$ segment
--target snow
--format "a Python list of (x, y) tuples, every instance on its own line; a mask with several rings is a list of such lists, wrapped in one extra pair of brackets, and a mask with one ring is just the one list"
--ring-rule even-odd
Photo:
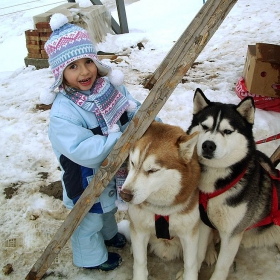
[[(50, 87), (54, 80), (50, 69), (37, 70), (32, 66), (25, 67), (24, 60), (27, 54), (24, 30), (33, 29), (33, 17), (67, 1), (42, 0), (38, 1), (1, 0), (0, 50), (1, 56), (0, 73), (1, 101), (0, 108), (1, 146), (0, 159), (1, 164), (0, 175), (1, 180), (0, 189), (0, 268), (11, 262), (14, 272), (7, 277), (0, 271), (0, 279), (9, 279), (16, 280), (23, 279), (37, 260), (68, 213), (60, 200), (48, 196), (39, 192), (39, 188), (59, 180), (60, 172), (47, 135), (49, 111), (38, 110), (40, 92)], [(248, 45), (260, 42), (279, 44), (279, 30), (280, 16), (279, 1), (271, 0), (255, 1), (239, 0), (235, 5), (218, 30), (196, 60), (196, 66), (190, 69), (184, 78), (187, 82), (179, 84), (158, 115), (165, 122), (187, 128), (192, 116), (192, 100), (195, 89), (199, 86), (210, 100), (237, 104), (239, 100), (234, 91), (235, 84), (242, 73)], [(149, 93), (141, 84), (157, 67), (202, 6), (202, 0), (139, 0), (126, 1), (126, 8), (129, 30), (128, 34), (114, 35), (108, 34), (103, 42), (96, 46), (99, 50), (121, 54), (117, 63), (111, 63), (112, 67), (124, 71), (126, 86), (135, 98), (142, 102)], [(236, 258), (236, 270), (231, 270), (228, 280), (245, 279), (250, 280), (279, 279), (280, 267), (280, 256), (277, 248), (248, 249), (240, 248)], [(72, 263), (70, 246), (68, 242), (52, 265), (47, 279), (109, 279), (122, 280), (131, 279), (132, 271), (132, 257), (127, 248), (124, 257), (124, 262), (120, 268), (110, 273), (90, 272), (75, 267)], [(254, 128), (255, 139), (259, 140), (280, 132), (279, 113), (264, 111), (257, 109)], [(279, 146), (279, 140), (259, 145), (259, 149), (270, 155)], [(117, 19), (117, 12), (113, 0), (102, 1), (110, 7), (113, 16)], [(123, 219), (118, 226), (129, 237), (127, 221)], [(14, 188), (15, 194), (9, 198), (6, 193), (7, 188)], [(178, 262), (166, 267), (170, 270), (178, 264), (182, 268), (182, 263)], [(79, 1), (83, 6), (90, 5), (90, 0)], [(150, 279), (160, 279), (156, 270)], [(139, 41), (145, 46), (141, 50), (137, 46)]]

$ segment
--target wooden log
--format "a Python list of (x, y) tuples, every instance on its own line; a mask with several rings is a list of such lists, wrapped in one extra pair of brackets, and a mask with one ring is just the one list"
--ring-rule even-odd
[(98, 59), (100, 60), (107, 59), (114, 60), (119, 56), (117, 55), (114, 54), (110, 55), (98, 55)]
[[(233, 6), (238, 0), (208, 0), (203, 8), (207, 7), (208, 14), (202, 14), (200, 11), (196, 17), (200, 27), (193, 35), (187, 45), (181, 48), (181, 50), (176, 52), (164, 72), (160, 77), (136, 114), (121, 137), (118, 141), (109, 155), (102, 164), (99, 170), (63, 223), (54, 236), (41, 256), (34, 265), (28, 274), (25, 279), (30, 280), (37, 280), (42, 278), (56, 256), (67, 242), (74, 231), (115, 174), (128, 155), (130, 148), (135, 141), (141, 137), (154, 119), (184, 75), (190, 67)], [(196, 30), (192, 28), (189, 30)]]

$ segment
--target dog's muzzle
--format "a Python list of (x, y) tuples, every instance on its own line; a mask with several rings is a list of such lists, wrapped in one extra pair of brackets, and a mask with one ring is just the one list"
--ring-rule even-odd
[(131, 191), (124, 189), (120, 191), (120, 195), (122, 199), (126, 202), (130, 202), (133, 198), (133, 193), (132, 195)]
[(206, 140), (208, 141), (205, 141), (202, 145), (202, 156), (208, 159), (210, 159), (214, 157), (214, 153), (216, 149), (216, 144), (212, 141)]

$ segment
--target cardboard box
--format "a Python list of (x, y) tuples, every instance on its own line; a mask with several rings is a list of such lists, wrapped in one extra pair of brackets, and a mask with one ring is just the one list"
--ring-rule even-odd
[(263, 96), (277, 97), (280, 98), (280, 46), (276, 45), (262, 43), (258, 43), (255, 45), (249, 45), (248, 47), (246, 60), (243, 72), (243, 76), (247, 90), (252, 94), (257, 94)]

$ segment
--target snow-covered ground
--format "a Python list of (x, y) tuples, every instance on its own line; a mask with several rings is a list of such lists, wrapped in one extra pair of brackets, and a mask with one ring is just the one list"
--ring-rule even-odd
[[(0, 271), (0, 279), (23, 280), (68, 213), (61, 201), (39, 192), (40, 188), (59, 180), (58, 164), (51, 148), (47, 135), (49, 111), (38, 110), (40, 92), (52, 85), (53, 79), (50, 69), (37, 70), (32, 66), (25, 67), (24, 60), (27, 54), (24, 30), (33, 29), (33, 17), (67, 1), (42, 0), (38, 1), (1, 0), (0, 16), (1, 20), (0, 31), (0, 92), (1, 96), (0, 111), (0, 160), (1, 164), (0, 175), (0, 270), (8, 263), (12, 264), (14, 271), (7, 277)], [(254, 1), (246, 0), (239, 0), (197, 59), (196, 66), (190, 69), (184, 78), (185, 83), (180, 83), (158, 115), (165, 122), (187, 128), (192, 116), (192, 100), (195, 89), (199, 86), (210, 100), (234, 103), (240, 102), (234, 91), (235, 85), (243, 70), (248, 45), (260, 42), (279, 44), (280, 2), (273, 0)], [(98, 50), (123, 54), (111, 66), (122, 70), (125, 75), (125, 84), (134, 97), (140, 101), (144, 100), (148, 93), (140, 83), (153, 72), (202, 6), (202, 0), (142, 0), (136, 1), (130, 0), (125, 3), (129, 29), (129, 34), (114, 35), (108, 34), (103, 42), (98, 44)], [(249, 280), (280, 279), (280, 256), (277, 248), (245, 250), (241, 248), (236, 258), (236, 270), (230, 273), (229, 280), (242, 279)], [(90, 272), (73, 267), (70, 247), (68, 243), (51, 266), (50, 274), (46, 279), (56, 280), (61, 279), (106, 279), (125, 280), (131, 279), (132, 265), (128, 246), (125, 250), (123, 266), (111, 273)], [(254, 131), (256, 140), (262, 139), (280, 132), (280, 113), (257, 110)], [(280, 145), (279, 140), (259, 145), (259, 149), (270, 155)], [(103, 3), (108, 5), (114, 17), (118, 18), (113, 0), (108, 0)], [(164, 279), (155, 271), (152, 279)], [(79, 1), (83, 6), (90, 4), (90, 0)], [(121, 223), (121, 228), (127, 234), (126, 224)], [(141, 50), (136, 46), (140, 42), (145, 46)], [(168, 271), (177, 266), (173, 263), (170, 268), (167, 262)]]

